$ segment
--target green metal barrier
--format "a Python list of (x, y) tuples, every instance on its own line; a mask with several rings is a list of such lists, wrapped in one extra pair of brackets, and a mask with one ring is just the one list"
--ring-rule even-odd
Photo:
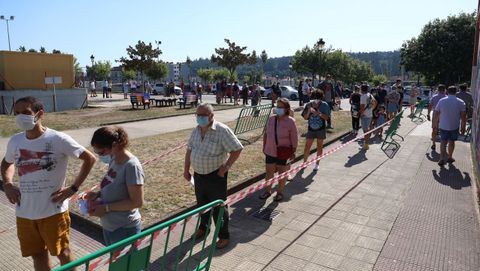
[[(83, 257), (56, 269), (53, 271), (65, 271), (74, 268), (78, 270), (93, 271), (98, 270), (121, 271), (160, 270), (209, 270), (213, 255), (220, 227), (223, 222), (224, 203), (221, 199), (210, 203), (149, 229)], [(215, 225), (215, 230), (211, 241), (209, 247), (206, 247), (207, 241), (207, 235), (202, 239), (201, 249), (194, 254), (194, 249), (198, 250), (200, 245), (194, 237), (185, 238), (187, 226), (188, 222), (197, 216), (196, 224), (193, 233), (199, 228), (201, 214), (209, 212), (209, 220), (207, 228), (211, 227), (214, 209), (218, 209), (218, 214)], [(181, 228), (181, 235), (177, 244), (169, 245), (169, 241), (173, 240), (175, 236), (171, 235), (171, 231), (175, 228)], [(151, 264), (150, 261), (152, 253), (162, 252), (163, 251), (162, 255)], [(159, 251), (151, 250), (155, 240), (158, 241), (154, 244), (159, 247), (164, 240), (163, 248)], [(185, 259), (180, 258), (181, 253)]]
[(237, 135), (251, 131), (256, 129), (263, 128), (266, 126), (269, 117), (271, 113), (272, 108), (272, 104), (263, 105), (247, 107), (242, 108), (242, 109), (237, 120), (236, 126), (234, 131), (235, 135)]
[(404, 142), (404, 138), (398, 134), (397, 133), (398, 128), (404, 111), (401, 111), (400, 113), (395, 116), (386, 132), (386, 136), (382, 144), (381, 148), (384, 152), (386, 150), (385, 149), (391, 145), (394, 145), (397, 150), (400, 146), (400, 144), (393, 138), (394, 136), (399, 137)]
[(424, 113), (423, 115), (423, 110), (428, 106), (429, 102), (429, 100), (421, 100), (416, 106), (414, 114), (411, 116), (413, 120), (414, 119), (424, 119), (421, 117), (427, 117)]

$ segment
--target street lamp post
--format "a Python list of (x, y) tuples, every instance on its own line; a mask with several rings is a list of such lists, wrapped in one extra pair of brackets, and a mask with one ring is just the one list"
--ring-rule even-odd
[(6, 21), (7, 29), (8, 42), (9, 46), (9, 51), (11, 51), (10, 39), (9, 32), (9, 23), (7, 22), (12, 21), (14, 20), (14, 16), (8, 16), (10, 17), (2, 15), (0, 17), (1, 20), (5, 20)]
[(92, 67), (91, 65), (92, 77), (93, 81), (95, 81), (94, 70), (94, 60), (95, 58), (93, 54), (90, 56)]

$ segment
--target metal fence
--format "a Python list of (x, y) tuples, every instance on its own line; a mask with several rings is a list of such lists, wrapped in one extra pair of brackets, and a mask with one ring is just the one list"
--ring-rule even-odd
[[(128, 238), (97, 251), (58, 268), (54, 271), (65, 271), (73, 269), (89, 271), (103, 270), (116, 271), (165, 270), (209, 270), (215, 248), (215, 243), (217, 239), (219, 230), (223, 222), (224, 203), (221, 199), (210, 203)], [(212, 239), (207, 241), (209, 235), (205, 235), (202, 240), (195, 240), (195, 237), (190, 238), (187, 232), (188, 225), (193, 226), (190, 222), (194, 222), (196, 217), (196, 224), (191, 232), (196, 232), (200, 224), (200, 218), (202, 214), (208, 214), (209, 220), (207, 228), (211, 227), (214, 209), (219, 209), (216, 221)], [(181, 232), (180, 236), (171, 233), (175, 228)]]
[(237, 120), (236, 126), (234, 131), (235, 135), (237, 135), (251, 131), (257, 129), (265, 127), (272, 110), (272, 104), (263, 105), (248, 107), (244, 107), (241, 111)]

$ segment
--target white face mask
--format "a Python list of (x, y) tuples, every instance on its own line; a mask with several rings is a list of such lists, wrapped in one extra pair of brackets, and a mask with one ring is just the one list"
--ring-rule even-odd
[(27, 131), (32, 130), (35, 126), (36, 124), (35, 115), (18, 114), (16, 117), (16, 123), (17, 127), (23, 131)]

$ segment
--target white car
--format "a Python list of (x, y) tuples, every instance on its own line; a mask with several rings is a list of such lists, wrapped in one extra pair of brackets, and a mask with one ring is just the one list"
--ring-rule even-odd
[[(281, 92), (281, 97), (287, 98), (290, 100), (298, 100), (298, 91), (292, 87), (290, 86), (280, 86)], [(266, 99), (271, 99), (272, 97), (272, 90), (273, 89), (269, 88), (264, 91), (264, 96), (268, 98)]]
[[(159, 95), (165, 95), (165, 85), (162, 83), (156, 83), (154, 87), (154, 93), (152, 94)], [(174, 87), (175, 91), (175, 94), (178, 95), (182, 95), (183, 93), (181, 88), (177, 86)]]

